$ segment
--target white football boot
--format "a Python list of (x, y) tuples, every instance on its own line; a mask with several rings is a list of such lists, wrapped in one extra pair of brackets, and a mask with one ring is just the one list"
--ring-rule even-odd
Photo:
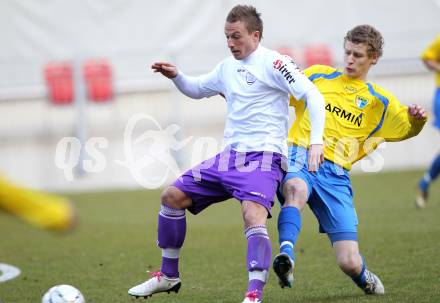
[(152, 278), (143, 283), (133, 287), (128, 290), (128, 294), (137, 298), (140, 297), (144, 297), (145, 299), (151, 296), (156, 293), (167, 292), (168, 294), (173, 291), (177, 294), (181, 286), (181, 282), (180, 278), (170, 278), (166, 276), (161, 272), (155, 272), (151, 274)]
[(293, 284), (294, 278), (293, 274), (294, 262), (287, 253), (279, 253), (274, 259), (273, 264), (273, 268), (275, 272), (279, 279), (279, 285), (283, 288), (287, 286), (287, 287), (291, 288)]
[(262, 303), (262, 301), (257, 298), (255, 299), (251, 299), (246, 297), (242, 303)]
[(242, 303), (262, 303), (262, 302), (258, 297), (257, 291), (251, 291), (246, 293), (244, 300)]
[(373, 273), (369, 271), (366, 268), (365, 272), (366, 280), (366, 285), (363, 289), (365, 293), (366, 294), (370, 294), (383, 295), (385, 292), (384, 287), (382, 283), (378, 277)]
[(420, 208), (425, 208), (427, 204), (428, 195), (427, 191), (422, 191), (419, 187), (416, 192), (415, 203), (416, 208), (422, 209)]

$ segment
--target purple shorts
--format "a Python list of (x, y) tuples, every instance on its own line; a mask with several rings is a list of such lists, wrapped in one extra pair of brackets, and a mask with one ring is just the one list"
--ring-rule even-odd
[(240, 201), (248, 200), (263, 205), (268, 211), (268, 217), (271, 217), (271, 209), (274, 203), (274, 196), (278, 187), (284, 176), (284, 172), (282, 168), (282, 163), (285, 158), (281, 155), (277, 153), (267, 152), (238, 152), (226, 149), (214, 157), (204, 161), (195, 167), (187, 171), (172, 184), (178, 188), (191, 198), (193, 203), (188, 209), (191, 213), (196, 214), (200, 212), (212, 204), (226, 200), (233, 197)]

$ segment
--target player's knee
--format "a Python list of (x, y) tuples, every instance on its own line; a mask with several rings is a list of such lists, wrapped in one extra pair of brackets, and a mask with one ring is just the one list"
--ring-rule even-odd
[(177, 209), (184, 209), (190, 206), (191, 204), (191, 200), (187, 195), (177, 188), (172, 186), (168, 186), (162, 193), (161, 198), (161, 203), (170, 207)]
[(267, 215), (267, 210), (264, 206), (254, 202), (247, 201), (243, 201), (242, 204), (242, 213), (244, 222), (246, 227), (258, 225), (263, 225), (266, 223)]
[(283, 192), (286, 199), (285, 205), (294, 206), (301, 209), (305, 206), (307, 199), (308, 193), (308, 189), (306, 183), (302, 180), (298, 178), (288, 180), (283, 187)]
[(362, 267), (362, 263), (361, 265), (362, 260), (358, 254), (350, 253), (346, 253), (348, 254), (342, 254), (337, 257), (337, 263), (341, 270), (348, 275), (352, 276), (359, 273)]

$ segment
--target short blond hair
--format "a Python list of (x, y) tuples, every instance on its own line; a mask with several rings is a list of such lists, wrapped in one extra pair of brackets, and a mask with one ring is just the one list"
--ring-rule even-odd
[(383, 50), (384, 40), (380, 32), (370, 25), (359, 25), (348, 31), (344, 39), (344, 42), (349, 41), (356, 44), (363, 43), (367, 44), (367, 53), (370, 58), (376, 54), (378, 58), (382, 56)]

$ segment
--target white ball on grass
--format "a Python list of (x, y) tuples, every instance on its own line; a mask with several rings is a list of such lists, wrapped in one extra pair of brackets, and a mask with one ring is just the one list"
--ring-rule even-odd
[(44, 295), (42, 299), (42, 303), (85, 303), (84, 297), (80, 291), (76, 288), (70, 285), (56, 285), (48, 290)]

